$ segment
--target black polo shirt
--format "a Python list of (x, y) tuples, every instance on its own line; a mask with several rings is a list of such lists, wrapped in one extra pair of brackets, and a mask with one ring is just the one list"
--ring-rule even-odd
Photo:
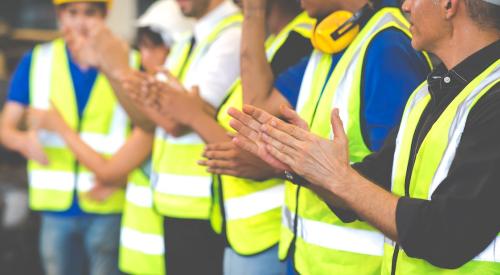
[[(471, 260), (486, 248), (497, 235), (500, 229), (500, 84), (493, 86), (477, 103), (472, 109), (467, 119), (464, 131), (448, 175), (434, 192), (430, 201), (410, 198), (408, 189), (416, 153), (424, 138), (443, 111), (467, 84), (500, 58), (500, 40), (471, 55), (450, 71), (442, 65), (429, 74), (428, 81), (431, 99), (419, 122), (412, 144), (405, 188), (406, 196), (399, 199), (396, 216), (396, 220), (399, 237), (399, 244), (409, 256), (423, 259), (439, 267), (448, 268), (456, 268)], [(380, 151), (369, 156), (362, 162), (352, 166), (361, 174), (388, 190), (391, 188), (391, 175), (397, 130), (394, 130)], [(336, 212), (346, 222), (350, 220), (349, 216)]]

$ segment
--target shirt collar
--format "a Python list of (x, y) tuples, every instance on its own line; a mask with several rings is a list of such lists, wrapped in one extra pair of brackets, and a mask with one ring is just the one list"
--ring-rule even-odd
[(230, 0), (226, 0), (213, 10), (198, 20), (194, 27), (194, 36), (197, 41), (201, 41), (209, 35), (220, 21), (229, 16), (238, 12), (239, 12), (239, 8)]
[(468, 57), (449, 71), (443, 64), (438, 65), (432, 73), (428, 76), (427, 81), (430, 88), (431, 96), (437, 96), (436, 91), (447, 90), (452, 90), (457, 92), (457, 93), (464, 89), (470, 82), (500, 58), (500, 40), (499, 40), (482, 49)]

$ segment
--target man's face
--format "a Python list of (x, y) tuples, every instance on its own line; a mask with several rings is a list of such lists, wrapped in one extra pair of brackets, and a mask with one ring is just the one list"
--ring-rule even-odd
[(208, 8), (211, 1), (212, 0), (176, 0), (179, 5), (182, 12), (185, 16), (190, 17), (199, 18), (203, 16)]
[(442, 13), (442, 0), (406, 0), (402, 7), (404, 12), (408, 13), (410, 24), (410, 30), (413, 36), (412, 41), (412, 46), (418, 50), (422, 50), (433, 51), (437, 43), (447, 35), (444, 30), (446, 25)]
[(104, 21), (106, 16), (105, 12), (101, 9), (96, 4), (90, 3), (80, 2), (82, 3), (70, 3), (60, 7), (57, 9), (57, 13), (59, 24), (61, 29), (67, 29), (78, 32), (82, 33), (86, 33), (91, 22), (100, 21)]
[[(339, 9), (338, 4), (335, 2), (342, 1), (344, 0), (331, 0), (327, 1), (323, 0), (300, 0), (302, 8), (307, 12), (310, 17), (315, 18), (320, 18), (328, 16), (331, 13)], [(292, 0), (295, 1), (297, 0)]]

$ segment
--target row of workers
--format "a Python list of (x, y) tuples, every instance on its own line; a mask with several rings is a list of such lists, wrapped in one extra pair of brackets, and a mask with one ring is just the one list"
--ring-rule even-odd
[[(500, 274), (499, 223), (495, 213), (500, 206), (497, 164), (500, 160), (500, 109), (496, 102), (500, 99), (500, 2), (496, 0), (405, 0), (401, 7), (393, 0), (266, 0), (244, 0), (236, 4), (228, 0), (176, 0), (181, 12), (192, 21), (156, 12), (154, 23), (141, 25), (142, 57), (103, 24), (111, 0), (54, 0), (63, 38), (35, 47), (21, 62), (13, 78), (0, 126), (3, 145), (27, 157), (31, 208), (42, 213), (41, 254), (47, 274), (253, 274)], [(434, 69), (426, 51), (434, 54), (443, 62)], [(26, 113), (29, 130), (18, 130)], [(159, 40), (172, 46), (164, 64), (165, 48)]]

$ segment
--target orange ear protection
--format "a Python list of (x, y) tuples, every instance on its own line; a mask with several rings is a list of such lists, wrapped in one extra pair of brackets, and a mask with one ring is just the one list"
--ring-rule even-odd
[(371, 16), (374, 12), (373, 4), (366, 4), (363, 8), (354, 14), (348, 11), (343, 10), (337, 11), (331, 14), (317, 23), (311, 37), (311, 41), (314, 48), (326, 54), (333, 54), (338, 53), (346, 49), (355, 38), (359, 32), (360, 28), (359, 24), (363, 20)]

